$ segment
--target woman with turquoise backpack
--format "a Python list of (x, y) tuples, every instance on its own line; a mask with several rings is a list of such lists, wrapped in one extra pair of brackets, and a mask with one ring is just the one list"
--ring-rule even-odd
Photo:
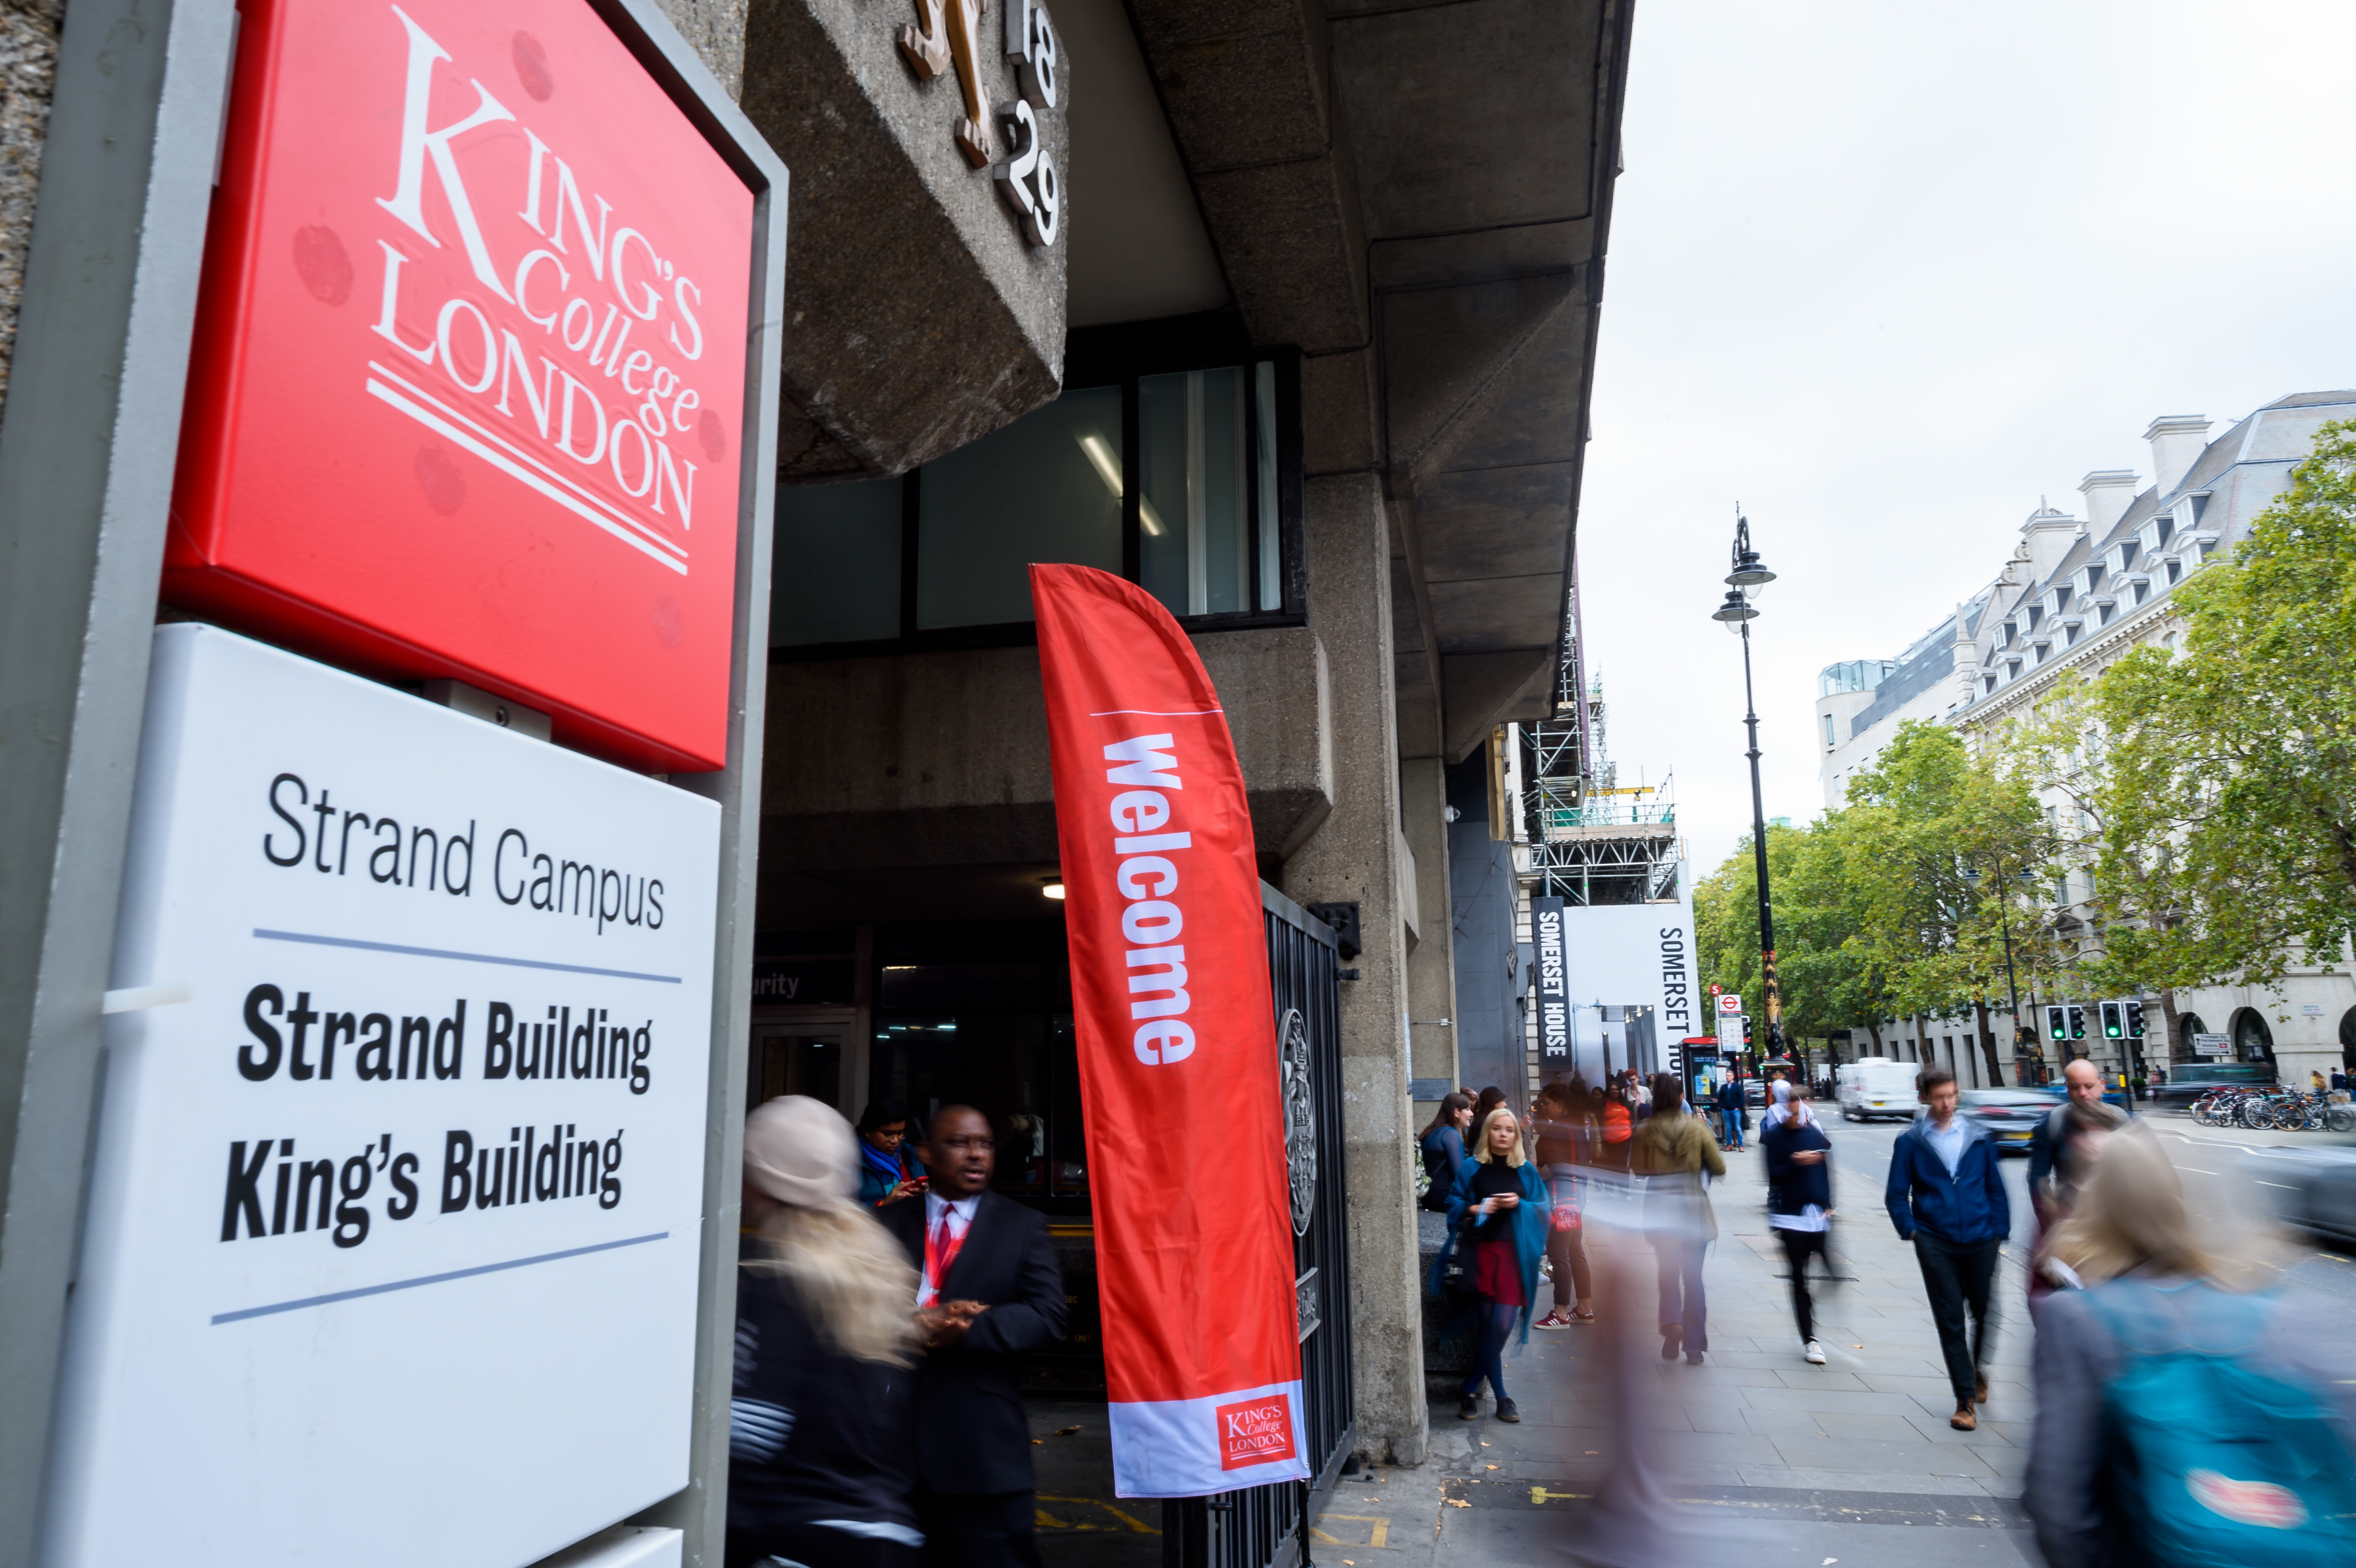
[[(1479, 1389), (1485, 1380), (1494, 1398), (1494, 1413), (1501, 1422), (1518, 1422), (1518, 1410), (1503, 1384), (1502, 1360), (1507, 1339), (1520, 1319), (1519, 1342), (1526, 1346), (1532, 1307), (1537, 1297), (1539, 1265), (1547, 1243), (1550, 1205), (1545, 1182), (1525, 1155), (1519, 1123), (1509, 1105), (1491, 1110), (1480, 1127), (1472, 1155), (1460, 1166), (1447, 1202), (1451, 1248), (1470, 1247), (1472, 1254), (1466, 1272), (1479, 1301), (1480, 1349), (1475, 1369), (1463, 1385), (1460, 1416), (1469, 1421), (1480, 1415)], [(1449, 1257), (1443, 1253), (1439, 1272), (1446, 1271)]]
[(2155, 1136), (2133, 1125), (2106, 1140), (2072, 1215), (2053, 1232), (2044, 1268), (2061, 1285), (2038, 1308), (2035, 1358), (2037, 1408), (2023, 1499), (2049, 1568), (2305, 1568), (2356, 1563), (2356, 1373), (2338, 1349), (2344, 1337), (2326, 1316), (2276, 1296), (2228, 1292), (2192, 1232), (2176, 1170)]

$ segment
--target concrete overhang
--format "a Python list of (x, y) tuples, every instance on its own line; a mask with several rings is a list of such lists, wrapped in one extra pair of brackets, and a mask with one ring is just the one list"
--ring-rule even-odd
[(1398, 558), (1422, 620), (1423, 668), (1400, 671), (1403, 705), (1417, 677), (1439, 686), (1437, 732), (1400, 736), (1403, 753), (1420, 747), (1460, 760), (1498, 722), (1549, 716), (1565, 644), (1572, 542), (1587, 435), (1594, 339), (1625, 75), (1628, 10), (1622, 0), (1494, 0), (1404, 8), (1371, 0), (1340, 0), (1333, 7), (1336, 89), (1348, 107), (1368, 241), (1368, 278), (1380, 356), (1388, 483), (1397, 505)]
[[(1464, 756), (1497, 722), (1548, 717), (1566, 643), (1571, 556), (1627, 61), (1627, 0), (1132, 0), (1139, 30), (1246, 324), (1256, 342), (1301, 347), (1304, 388), (1322, 400), (1307, 433), (1312, 469), (1379, 468), (1392, 506), (1394, 634), (1400, 754)], [(1369, 407), (1361, 428), (1344, 411), (1360, 387)]]
[[(785, 319), (776, 325), (783, 357), (778, 475), (787, 483), (895, 475), (964, 445), (1054, 399), (1060, 390), (1065, 344), (1068, 243), (1031, 245), (987, 170), (971, 167), (954, 139), (967, 105), (957, 69), (920, 80), (895, 41), (918, 8), (854, 0), (751, 0), (744, 24), (742, 108), (791, 170)], [(999, 6), (983, 15), (977, 80), (993, 106), (1012, 101), (1018, 86), (1001, 44)], [(1084, 69), (1068, 71), (1055, 109), (1038, 115), (1043, 143), (1061, 168), (1069, 169), (1068, 106), (1096, 87)], [(991, 115), (998, 158), (1006, 158), (1005, 132)]]

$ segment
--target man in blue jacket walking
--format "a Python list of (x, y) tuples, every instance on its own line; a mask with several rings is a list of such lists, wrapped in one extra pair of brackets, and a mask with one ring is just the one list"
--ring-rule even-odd
[[(2010, 1232), (2009, 1207), (1995, 1146), (1984, 1130), (1956, 1115), (1959, 1093), (1953, 1072), (1931, 1065), (1918, 1078), (1918, 1093), (1928, 1112), (1896, 1139), (1885, 1193), (1887, 1208), (1901, 1238), (1913, 1243), (1957, 1402), (1950, 1425), (1964, 1432), (1976, 1429), (1976, 1407), (1988, 1399), (1985, 1367), (1993, 1349), (1996, 1328), (1993, 1289), (2000, 1247)], [(1967, 1306), (1976, 1329), (1968, 1346), (1965, 1328)]]

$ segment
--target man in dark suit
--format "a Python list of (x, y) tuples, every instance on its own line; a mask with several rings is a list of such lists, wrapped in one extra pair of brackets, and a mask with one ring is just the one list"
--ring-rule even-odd
[(1066, 1317), (1066, 1294), (1043, 1215), (988, 1189), (994, 1172), (994, 1141), (990, 1120), (969, 1106), (948, 1105), (934, 1115), (922, 1153), (930, 1186), (923, 1200), (891, 1205), (878, 1212), (920, 1272), (917, 1306), (928, 1349), (916, 1384), (917, 1505), (928, 1563), (943, 1568), (1039, 1568), (1030, 1432), (1020, 1384), (1020, 1356), (1062, 1339)]

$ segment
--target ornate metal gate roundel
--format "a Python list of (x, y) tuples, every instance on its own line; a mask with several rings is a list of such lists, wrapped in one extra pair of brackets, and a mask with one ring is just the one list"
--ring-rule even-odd
[(1316, 1115), (1311, 1080), (1310, 1044), (1304, 1018), (1299, 1008), (1288, 1008), (1280, 1024), (1280, 1080), (1283, 1104), (1291, 1221), (1297, 1237), (1306, 1232), (1312, 1217), (1317, 1181)]

